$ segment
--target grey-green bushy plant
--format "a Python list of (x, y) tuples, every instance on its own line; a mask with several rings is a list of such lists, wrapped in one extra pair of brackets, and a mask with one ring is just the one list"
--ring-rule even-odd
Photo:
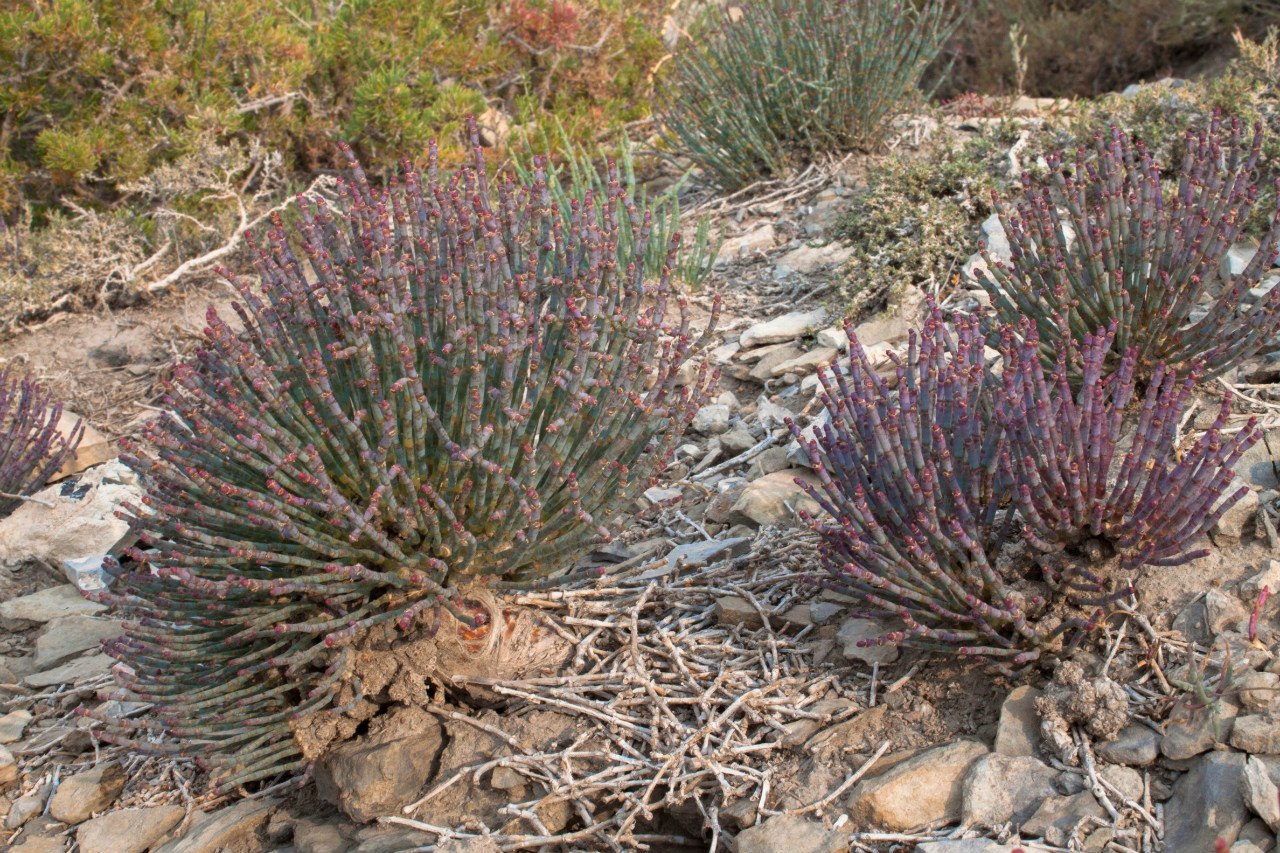
[(672, 70), (660, 89), (656, 111), (669, 145), (678, 153), (688, 157), (726, 190), (737, 188), (765, 175), (782, 173), (798, 160), (828, 151), (864, 149), (879, 143), (888, 120), (900, 111), (959, 21), (962, 4), (937, 0), (754, 0), (717, 11), (711, 24), (677, 52)]

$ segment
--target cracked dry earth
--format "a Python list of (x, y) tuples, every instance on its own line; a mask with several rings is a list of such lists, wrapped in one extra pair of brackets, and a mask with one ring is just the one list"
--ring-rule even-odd
[[(877, 850), (971, 853), (1023, 850), (1148, 851), (1270, 851), (1280, 828), (1280, 626), (1273, 597), (1251, 618), (1263, 586), (1280, 589), (1275, 533), (1277, 482), (1268, 446), (1258, 448), (1238, 468), (1252, 495), (1218, 525), (1209, 556), (1183, 567), (1139, 570), (1133, 599), (1064, 665), (1038, 667), (1016, 683), (967, 662), (858, 643), (886, 626), (847, 615), (848, 598), (809, 582), (820, 566), (796, 512), (814, 506), (793, 481), (810, 476), (783, 420), (817, 418), (815, 369), (848, 345), (827, 304), (848, 247), (822, 241), (857, 190), (864, 165), (844, 160), (715, 211), (727, 239), (711, 281), (691, 299), (704, 313), (717, 292), (728, 309), (707, 358), (721, 369), (721, 393), (701, 410), (676, 459), (613, 544), (581, 561), (607, 570), (599, 580), (494, 600), (497, 622), (534, 651), (497, 658), (499, 641), (457, 633), (399, 641), (367, 636), (361, 651), (378, 699), (328, 730), (299, 730), (320, 760), (306, 785), (281, 784), (246, 798), (217, 796), (191, 762), (138, 756), (104, 743), (78, 708), (134, 717), (147, 709), (110, 698), (110, 661), (97, 646), (119, 626), (65, 581), (61, 560), (116, 548), (125, 533), (110, 511), (139, 489), (131, 474), (102, 451), (46, 496), (60, 511), (29, 505), (0, 525), (0, 839), (18, 853), (190, 853), (556, 850), (716, 850), (743, 853), (806, 853)], [(211, 287), (110, 317), (68, 316), (8, 341), (0, 356), (20, 355), (101, 432), (104, 447), (155, 411), (166, 366), (191, 349), (206, 304), (226, 297)], [(864, 345), (887, 358), (916, 318), (922, 295), (909, 292), (856, 329)], [(966, 299), (962, 284), (941, 299)]]

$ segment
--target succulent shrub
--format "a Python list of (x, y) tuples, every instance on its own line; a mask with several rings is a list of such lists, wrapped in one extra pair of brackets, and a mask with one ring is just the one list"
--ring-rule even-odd
[(660, 91), (656, 111), (670, 147), (689, 158), (725, 189), (735, 189), (764, 175), (781, 173), (801, 159), (829, 151), (867, 148), (880, 142), (887, 121), (899, 112), (918, 84), (925, 66), (932, 61), (958, 22), (958, 4), (925, 0), (915, 3), (881, 0), (754, 0), (730, 9), (717, 9), (705, 32), (685, 42), (674, 58), (672, 69)]
[[(1231, 411), (1226, 400), (1215, 423), (1187, 447), (1179, 447), (1179, 427), (1186, 412), (1198, 373), (1181, 378), (1157, 364), (1135, 420), (1125, 415), (1135, 395), (1137, 351), (1131, 347), (1124, 354), (1116, 372), (1103, 372), (1115, 334), (1115, 327), (1085, 337), (1077, 353), (1073, 344), (1060, 354), (1052, 374), (1045, 376), (1034, 327), (1026, 322), (1016, 337), (1011, 328), (1004, 331), (1003, 393), (996, 411), (1005, 428), (1015, 485), (1014, 496), (1027, 540), (1042, 553), (1070, 549), (1095, 551), (1094, 557), (1117, 555), (1123, 567), (1181, 564), (1207, 553), (1192, 547), (1248, 489), (1243, 485), (1226, 494), (1233, 481), (1233, 465), (1259, 437), (1253, 422), (1229, 437), (1221, 433)], [(1071, 389), (1069, 362), (1079, 363), (1079, 390)]]
[(1024, 174), (1022, 201), (996, 204), (1013, 254), (1008, 264), (987, 256), (990, 269), (980, 279), (1002, 321), (1015, 326), (1024, 316), (1033, 319), (1047, 365), (1070, 342), (1116, 324), (1106, 369), (1115, 370), (1127, 349), (1135, 350), (1135, 369), (1141, 382), (1152, 381), (1158, 363), (1181, 375), (1197, 366), (1205, 378), (1216, 377), (1263, 346), (1280, 328), (1280, 287), (1263, 294), (1249, 294), (1275, 259), (1280, 235), (1280, 207), (1273, 211), (1261, 248), (1239, 274), (1231, 277), (1224, 271), (1228, 251), (1240, 236), (1257, 198), (1256, 167), (1263, 140), (1260, 126), (1246, 146), (1236, 121), (1226, 131), (1216, 116), (1205, 133), (1187, 133), (1177, 185), (1165, 194), (1158, 169), (1141, 143), (1131, 144), (1126, 134), (1114, 125), (1108, 138), (1098, 134), (1093, 150), (1079, 149), (1073, 175), (1065, 174), (1058, 156), (1050, 156), (1051, 184), (1038, 186)]
[[(373, 627), (407, 630), (451, 615), (477, 628), (465, 596), (468, 583), (527, 583), (546, 578), (603, 537), (614, 514), (648, 485), (705, 395), (706, 381), (682, 387), (676, 374), (695, 346), (687, 311), (666, 274), (651, 282), (643, 274), (650, 221), (636, 214), (615, 180), (563, 220), (539, 170), (530, 186), (505, 180), (491, 189), (478, 146), (473, 165), (444, 178), (433, 163), (425, 175), (409, 167), (382, 191), (371, 186), (355, 161), (337, 207), (303, 201), (296, 227), (277, 221), (256, 253), (260, 286), (232, 277), (243, 301), (234, 308), (243, 332), (211, 308), (199, 358), (178, 370), (166, 404), (173, 414), (154, 423), (127, 461), (147, 483), (145, 503), (126, 512), (148, 552), (134, 552), (141, 568), (116, 580), (109, 598), (126, 621), (126, 635), (108, 648), (123, 664), (119, 696), (155, 704), (151, 721), (118, 726), (115, 737), (138, 746), (196, 756), (228, 787), (276, 776), (306, 765), (290, 722), (334, 708), (336, 684), (350, 675), (352, 638)], [(619, 231), (629, 232), (631, 251), (619, 250)], [(165, 742), (148, 737), (157, 723)]]
[(0, 517), (7, 516), (20, 504), (23, 498), (39, 491), (75, 450), (83, 434), (83, 425), (79, 420), (65, 436), (56, 428), (63, 413), (61, 405), (53, 402), (47, 390), (33, 380), (19, 377), (10, 366), (0, 372)]
[(875, 640), (986, 657), (1000, 668), (1013, 669), (1035, 659), (1043, 648), (1073, 625), (1065, 621), (1044, 631), (1027, 614), (1042, 607), (1043, 601), (1014, 587), (996, 564), (995, 556), (1010, 532), (1007, 515), (1000, 513), (1000, 498), (1008, 489), (1008, 473), (1002, 466), (1002, 430), (994, 414), (993, 393), (999, 382), (985, 362), (983, 336), (977, 319), (960, 317), (951, 332), (935, 305), (919, 333), (911, 332), (906, 356), (897, 365), (894, 385), (878, 375), (851, 329), (848, 363), (819, 373), (824, 390), (820, 398), (831, 418), (806, 442), (795, 422), (790, 425), (816, 472), (822, 487), (804, 486), (830, 517), (810, 520), (820, 537), (820, 554), (834, 581), (865, 603), (864, 615), (898, 620), (902, 626)]
[[(644, 255), (646, 275), (659, 276), (667, 263), (672, 237), (681, 231), (681, 212), (679, 194), (685, 183), (684, 178), (650, 196), (643, 186), (638, 184), (635, 169), (635, 148), (627, 135), (621, 135), (616, 147), (597, 146), (595, 154), (569, 137), (562, 124), (556, 121), (555, 149), (560, 155), (560, 162), (548, 162), (545, 169), (548, 188), (563, 217), (568, 219), (573, 204), (584, 205), (588, 192), (599, 198), (606, 197), (608, 183), (616, 177), (621, 183), (627, 197), (633, 199), (638, 208), (651, 217), (652, 225)], [(697, 287), (709, 274), (720, 244), (710, 239), (710, 217), (702, 216), (697, 221), (692, 241), (680, 246), (671, 271), (689, 287)], [(527, 139), (522, 153), (513, 160), (520, 181), (532, 182), (536, 157)], [(624, 228), (619, 234), (620, 251), (631, 254), (630, 235)]]

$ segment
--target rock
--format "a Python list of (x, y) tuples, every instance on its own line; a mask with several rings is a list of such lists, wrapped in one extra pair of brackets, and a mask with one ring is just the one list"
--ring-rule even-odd
[(185, 815), (185, 809), (177, 804), (143, 808), (130, 808), (109, 812), (84, 823), (77, 830), (76, 837), (81, 853), (142, 853), (159, 843), (169, 831), (179, 824)]
[(1269, 589), (1271, 596), (1268, 601), (1268, 609), (1275, 607), (1276, 603), (1280, 601), (1280, 560), (1268, 559), (1265, 563), (1263, 569), (1242, 581), (1240, 588), (1241, 593), (1245, 596), (1247, 603), (1251, 608), (1264, 587)]
[(14, 829), (25, 824), (30, 819), (43, 812), (47, 798), (49, 787), (47, 783), (28, 794), (17, 799), (10, 807), (4, 822), (5, 829)]
[[(1228, 510), (1212, 529), (1213, 535), (1235, 540), (1240, 540), (1252, 535), (1255, 528), (1256, 518), (1260, 503), (1258, 493), (1250, 488), (1243, 497)], [(1239, 486), (1240, 482), (1238, 477), (1224, 490), (1224, 494), (1229, 494)]]
[(797, 274), (808, 275), (820, 272), (842, 264), (852, 255), (853, 248), (833, 242), (819, 247), (801, 246), (786, 253), (780, 257), (774, 267), (773, 276), (775, 280), (782, 280)]
[(1136, 767), (1145, 767), (1155, 762), (1160, 752), (1161, 735), (1145, 726), (1136, 724), (1124, 727), (1114, 740), (1097, 744), (1095, 748), (1098, 755), (1108, 762)]
[(330, 823), (325, 823), (308, 820), (300, 820), (295, 823), (293, 829), (293, 845), (298, 853), (345, 853), (350, 848), (346, 839), (336, 826)]
[(1236, 844), (1242, 844), (1247, 843), (1255, 845), (1263, 853), (1267, 853), (1276, 847), (1276, 834), (1260, 819), (1255, 817), (1246, 823), (1239, 834)]
[(776, 815), (755, 826), (749, 828), (737, 835), (737, 853), (844, 853), (849, 850), (849, 841), (845, 835), (837, 831), (827, 830), (822, 822), (795, 815)]
[(737, 340), (721, 345), (712, 349), (708, 354), (708, 358), (711, 363), (717, 366), (722, 366), (731, 363), (734, 357), (741, 349), (741, 345)]
[(1242, 677), (1239, 683), (1238, 692), (1240, 701), (1245, 709), (1256, 711), (1266, 710), (1275, 704), (1280, 686), (1280, 676), (1272, 672), (1249, 672)]
[(75, 450), (58, 471), (50, 478), (50, 482), (55, 482), (115, 458), (118, 454), (114, 444), (99, 431), (87, 423), (78, 415), (64, 408), (56, 426), (58, 433), (67, 438), (78, 424), (83, 427), (83, 433)]
[(696, 432), (708, 436), (719, 435), (729, 430), (730, 409), (728, 405), (718, 404), (711, 404), (700, 408), (694, 416), (691, 425)]
[(819, 368), (830, 364), (833, 359), (837, 357), (838, 351), (834, 348), (819, 348), (804, 353), (800, 356), (788, 360), (773, 367), (771, 373), (774, 378), (790, 373), (799, 376), (805, 376), (811, 374)]
[(993, 213), (981, 223), (979, 240), (981, 246), (987, 255), (1001, 261), (1008, 262), (1013, 257), (1010, 242), (997, 214)]
[(792, 312), (752, 326), (745, 330), (739, 338), (739, 342), (744, 349), (793, 340), (822, 326), (827, 321), (828, 313), (824, 307), (812, 310)]
[(891, 643), (860, 646), (859, 643), (875, 641), (893, 629), (882, 623), (874, 620), (852, 617), (843, 621), (836, 639), (842, 645), (842, 653), (846, 660), (859, 660), (869, 664), (874, 663), (887, 664), (897, 660), (899, 656), (899, 648)]
[(879, 775), (856, 783), (848, 798), (850, 818), (857, 827), (875, 827), (890, 831), (904, 831), (937, 821), (952, 822), (959, 818), (963, 803), (963, 782), (973, 764), (989, 752), (983, 744), (967, 740), (958, 740), (920, 753)]
[(887, 312), (876, 319), (859, 324), (854, 331), (855, 336), (865, 350), (879, 344), (895, 342), (906, 338), (911, 327), (906, 318)]
[(751, 630), (763, 627), (763, 621), (759, 610), (744, 598), (737, 596), (723, 596), (715, 600), (716, 617), (719, 623), (725, 625), (741, 625)]
[(1209, 589), (1204, 596), (1185, 607), (1174, 620), (1173, 627), (1189, 640), (1206, 643), (1210, 643), (1217, 634), (1247, 618), (1250, 614), (1235, 597), (1229, 596), (1217, 589)]
[(444, 748), (444, 731), (436, 716), (410, 705), (374, 722), (366, 735), (346, 743), (327, 754), (319, 763), (316, 775), (317, 791), (321, 798), (337, 807), (352, 820), (363, 824), (385, 814), (399, 814), (399, 809), (413, 801), (430, 778)]
[(808, 718), (800, 718), (784, 725), (785, 733), (780, 742), (784, 747), (791, 748), (799, 747), (813, 735), (825, 727), (831, 716), (855, 706), (848, 698), (821, 699), (805, 708), (808, 713), (827, 716), (827, 721)]
[(1280, 721), (1269, 715), (1253, 714), (1236, 718), (1230, 737), (1230, 744), (1239, 750), (1252, 754), (1262, 754), (1267, 755), (1280, 754)]
[[(403, 827), (397, 827), (372, 825), (356, 830), (356, 839), (360, 842), (350, 853), (402, 853), (407, 850), (428, 846), (435, 841), (436, 835)], [(442, 846), (437, 846), (438, 853)]]
[(34, 664), (37, 670), (49, 669), (84, 651), (99, 648), (103, 640), (120, 636), (124, 626), (118, 621), (93, 616), (75, 615), (60, 618), (48, 623), (43, 632), (37, 637)]
[(16, 742), (21, 738), (26, 727), (34, 718), (30, 712), (24, 709), (17, 709), (6, 714), (0, 718), (0, 744), (8, 744)]
[(797, 513), (803, 510), (812, 518), (822, 513), (820, 505), (795, 482), (798, 477), (813, 485), (818, 486), (817, 477), (806, 469), (785, 469), (751, 481), (730, 510), (730, 521), (734, 523), (748, 523), (758, 525), (795, 526), (801, 523)]
[(1280, 831), (1280, 790), (1270, 778), (1265, 765), (1258, 758), (1250, 756), (1246, 761), (1244, 775), (1244, 789), (1246, 802), (1250, 809), (1264, 821), (1273, 832)]
[(1026, 685), (1013, 689), (1002, 704), (994, 747), (994, 752), (1007, 756), (1034, 756), (1037, 752), (1040, 720), (1035, 708), (1035, 700), (1043, 694), (1039, 689)]
[(758, 360), (743, 378), (752, 380), (758, 383), (763, 384), (774, 378), (774, 369), (779, 365), (802, 357), (804, 352), (799, 345), (789, 342), (772, 347), (769, 354)]
[(749, 478), (754, 480), (790, 467), (792, 463), (789, 458), (788, 450), (784, 447), (768, 447), (754, 457), (749, 468)]
[(1234, 278), (1242, 273), (1256, 254), (1258, 247), (1243, 243), (1236, 243), (1229, 247), (1226, 254), (1220, 260), (1220, 271), (1229, 278)]
[(785, 426), (786, 420), (793, 417), (793, 412), (773, 402), (766, 396), (762, 394), (757, 400), (756, 411), (756, 419), (763, 429), (770, 430)]
[(739, 421), (719, 436), (721, 444), (729, 453), (736, 454), (744, 452), (754, 446), (758, 441), (743, 421)]
[(49, 814), (55, 819), (71, 825), (79, 824), (110, 805), (118, 798), (126, 782), (126, 775), (122, 766), (114, 761), (95, 766), (85, 771), (63, 779), (55, 791), (49, 803)]
[(0, 560), (17, 560), (34, 557), (59, 566), (63, 560), (115, 553), (132, 539), (127, 522), (114, 514), (125, 501), (140, 505), (143, 493), (135, 474), (119, 461), (113, 461), (87, 471), (75, 481), (66, 481), (46, 488), (35, 494), (39, 501), (26, 501), (0, 522)]
[(1165, 805), (1165, 850), (1173, 851), (1212, 851), (1216, 840), (1221, 838), (1230, 846), (1249, 817), (1244, 801), (1244, 774), (1245, 756), (1231, 753), (1213, 752), (1199, 758), (1193, 768), (1175, 782), (1172, 795)]
[(1064, 843), (1072, 828), (1087, 817), (1104, 817), (1104, 811), (1090, 792), (1082, 791), (1069, 796), (1051, 796), (1045, 799), (1033, 814), (1021, 826), (1020, 830), (1023, 835), (1031, 837), (1044, 837), (1049, 843), (1065, 847)]
[(0, 745), (0, 789), (18, 780), (19, 770), (15, 757), (7, 747)]
[(708, 540), (678, 545), (667, 554), (665, 562), (668, 569), (675, 569), (680, 563), (701, 564), (743, 555), (749, 550), (751, 539), (747, 537), (733, 537), (720, 540)]
[(27, 837), (21, 844), (8, 848), (8, 853), (62, 853), (66, 848), (65, 844), (61, 838), (44, 836)]
[(259, 849), (256, 841), (252, 847), (248, 845), (276, 807), (278, 801), (271, 799), (245, 799), (226, 808), (207, 813), (195, 821), (182, 837), (173, 840), (156, 849), (152, 853), (218, 853), (223, 850)]
[(436, 853), (501, 853), (501, 847), (492, 838), (478, 837), (449, 839), (436, 846)]
[(1053, 781), (1058, 772), (1032, 757), (989, 754), (979, 758), (970, 768), (963, 784), (960, 822), (967, 826), (975, 825), (994, 826), (1010, 822), (1020, 824), (1034, 813), (1045, 799), (1054, 794)]
[(482, 114), (477, 117), (476, 122), (481, 144), (486, 147), (495, 147), (503, 144), (509, 136), (511, 125), (509, 117), (503, 112), (490, 106)]
[(1166, 722), (1160, 749), (1164, 756), (1173, 760), (1185, 760), (1210, 750), (1218, 743), (1223, 742), (1230, 736), (1237, 708), (1227, 703), (1221, 703), (1218, 714), (1212, 713), (1207, 709), (1200, 709), (1192, 713), (1189, 719)]
[(815, 341), (819, 347), (831, 348), (841, 352), (847, 352), (849, 345), (849, 336), (843, 327), (830, 327), (816, 332)]
[(767, 252), (774, 248), (775, 240), (775, 232), (772, 223), (767, 223), (742, 235), (726, 239), (721, 245), (715, 261), (715, 266), (722, 266), (733, 261), (762, 252)]
[(45, 687), (60, 684), (73, 684), (83, 680), (99, 677), (109, 672), (111, 667), (115, 663), (114, 659), (105, 654), (101, 653), (75, 659), (67, 663), (49, 670), (32, 673), (23, 678), (23, 684), (30, 687)]
[(914, 848), (915, 853), (1027, 853), (1026, 848), (1019, 846), (1013, 846), (1002, 844), (986, 838), (975, 838), (971, 839), (962, 839), (931, 841), (922, 843)]
[(1258, 441), (1244, 452), (1234, 466), (1236, 478), (1226, 493), (1244, 483), (1252, 487), (1263, 489), (1280, 489), (1280, 477), (1277, 473), (1278, 461), (1272, 448), (1280, 447), (1280, 430), (1269, 429), (1263, 432), (1263, 440)]
[(0, 619), (20, 623), (17, 627), (29, 623), (46, 623), (59, 618), (77, 615), (91, 615), (105, 611), (105, 606), (89, 600), (72, 584), (63, 584), (0, 603)]
[(1127, 801), (1141, 802), (1144, 785), (1141, 773), (1129, 767), (1121, 766), (1106, 766), (1099, 771), (1099, 776), (1120, 792)]

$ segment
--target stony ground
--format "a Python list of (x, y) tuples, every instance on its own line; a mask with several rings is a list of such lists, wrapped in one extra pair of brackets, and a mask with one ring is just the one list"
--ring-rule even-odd
[[(511, 599), (512, 612), (551, 623), (573, 650), (560, 674), (458, 679), (423, 709), (390, 715), (322, 763), (313, 786), (276, 788), (249, 799), (217, 797), (190, 763), (135, 756), (103, 743), (79, 708), (117, 717), (146, 711), (109, 698), (110, 665), (97, 644), (119, 627), (69, 583), (65, 562), (122, 549), (126, 532), (111, 510), (138, 494), (137, 482), (113, 456), (111, 441), (155, 413), (166, 367), (193, 346), (204, 305), (227, 298), (217, 289), (176, 295), (147, 309), (106, 317), (68, 316), (3, 344), (0, 356), (22, 356), (101, 431), (83, 446), (77, 471), (0, 524), (0, 839), (20, 853), (374, 852), (634, 849), (804, 853), (891, 849), (946, 853), (1048, 850), (1266, 853), (1280, 828), (1280, 629), (1274, 597), (1255, 609), (1264, 586), (1278, 591), (1276, 430), (1238, 467), (1251, 495), (1215, 529), (1210, 556), (1183, 567), (1139, 572), (1135, 597), (1066, 665), (1036, 669), (1018, 684), (966, 663), (856, 644), (884, 627), (844, 615), (847, 598), (806, 581), (819, 567), (796, 512), (817, 509), (794, 482), (811, 476), (783, 420), (809, 426), (818, 415), (816, 369), (848, 346), (829, 306), (838, 269), (851, 250), (828, 237), (862, 184), (866, 163), (846, 159), (708, 206), (726, 237), (712, 280), (692, 300), (706, 312), (717, 293), (728, 308), (707, 359), (721, 371), (721, 392), (698, 416), (663, 483), (651, 490), (619, 544), (586, 560), (611, 569), (602, 581)], [(860, 341), (888, 364), (925, 297), (910, 290), (855, 329)], [(1260, 361), (1237, 376), (1238, 413), (1274, 416), (1276, 406), (1261, 399), (1268, 363)], [(979, 298), (963, 276), (934, 285), (933, 295), (952, 306)], [(930, 133), (963, 133), (958, 127), (906, 126), (902, 144), (925, 144)], [(95, 581), (90, 561), (78, 564), (83, 585)]]

